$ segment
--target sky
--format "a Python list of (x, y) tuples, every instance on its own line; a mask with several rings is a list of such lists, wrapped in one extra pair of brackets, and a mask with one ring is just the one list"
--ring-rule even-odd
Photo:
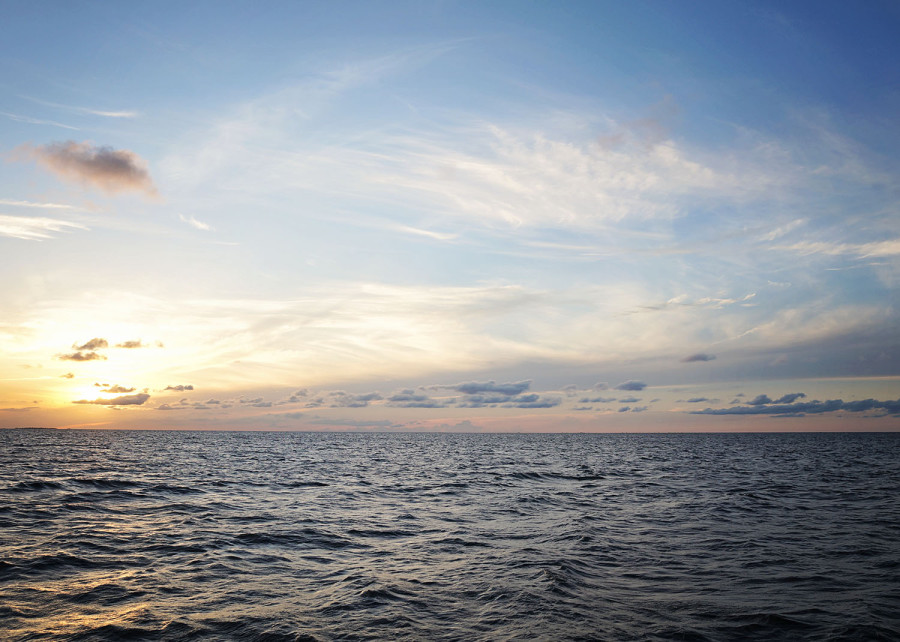
[(0, 55), (0, 427), (426, 431), (900, 431), (900, 38), (900, 6), (895, 2), (579, 1), (61, 2), (3, 0)]

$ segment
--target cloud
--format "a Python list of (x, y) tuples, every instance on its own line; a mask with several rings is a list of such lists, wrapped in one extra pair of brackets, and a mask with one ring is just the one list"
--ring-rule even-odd
[(123, 405), (141, 405), (147, 401), (151, 396), (145, 392), (132, 395), (125, 395), (110, 399), (104, 399), (100, 398), (93, 400), (82, 400), (74, 401), (71, 403), (80, 404), (91, 404), (116, 406)]
[(26, 116), (23, 116), (7, 112), (0, 111), (0, 114), (14, 121), (39, 125), (49, 125), (76, 131), (78, 131), (79, 128), (54, 121), (38, 119)]
[(82, 225), (62, 220), (42, 217), (28, 217), (0, 215), (0, 236), (3, 236), (25, 240), (39, 240), (52, 238), (51, 232), (65, 231), (65, 228), (69, 228), (87, 230), (88, 228)]
[(57, 355), (57, 359), (61, 360), (76, 361), (80, 362), (96, 360), (107, 360), (107, 357), (92, 351), (86, 352), (78, 351), (73, 353)]
[(641, 401), (641, 399), (633, 397), (634, 396), (630, 396), (628, 397), (624, 397), (618, 400), (620, 404), (621, 403), (635, 403)]
[(73, 344), (73, 348), (79, 351), (91, 351), (108, 348), (108, 343), (106, 339), (100, 338), (94, 338), (81, 345)]
[(0, 411), (7, 412), (19, 412), (30, 411), (36, 409), (36, 406), (30, 406), (28, 407), (21, 407), (15, 408), (17, 407), (0, 408)]
[(758, 406), (774, 403), (766, 394), (761, 394), (753, 399), (747, 402), (746, 401), (747, 405)]
[(765, 404), (717, 409), (708, 408), (700, 411), (691, 411), (691, 414), (718, 415), (757, 415), (802, 416), (808, 414), (818, 414), (841, 411), (856, 412), (862, 412), (874, 410), (883, 410), (892, 415), (900, 415), (900, 399), (896, 400), (881, 401), (873, 399), (846, 402), (840, 399), (824, 401), (815, 400), (808, 402), (781, 404)]
[(106, 110), (102, 110), (84, 107), (67, 105), (42, 100), (24, 95), (23, 97), (35, 103), (79, 114), (121, 119), (122, 118), (135, 118), (139, 115), (138, 112), (127, 110), (118, 110), (114, 111)]
[(643, 382), (634, 380), (629, 380), (619, 384), (615, 388), (616, 390), (631, 391), (640, 391), (647, 387), (647, 384)]
[(700, 403), (707, 402), (711, 401), (708, 398), (704, 397), (694, 397), (696, 398), (691, 398), (686, 400), (686, 403)]
[(579, 399), (579, 403), (609, 403), (617, 401), (615, 397), (594, 397), (592, 398), (586, 397)]
[(701, 353), (695, 353), (684, 358), (680, 360), (685, 363), (696, 362), (706, 362), (710, 361), (715, 360), (716, 356), (711, 354)]
[(148, 347), (144, 344), (142, 344), (141, 340), (129, 340), (114, 345), (116, 348), (133, 349)]
[(182, 222), (187, 224), (199, 230), (206, 231), (211, 231), (212, 227), (208, 224), (201, 221), (193, 217), (186, 217), (183, 215), (179, 214), (179, 218)]
[(335, 408), (358, 408), (368, 406), (369, 402), (381, 400), (384, 398), (378, 393), (374, 392), (353, 395), (344, 391), (335, 391), (328, 394), (329, 400), (327, 406)]
[(840, 243), (804, 241), (787, 246), (779, 246), (774, 249), (796, 252), (803, 256), (815, 254), (823, 254), (832, 256), (851, 255), (860, 258), (877, 258), (892, 257), (900, 255), (900, 239), (890, 239), (881, 241), (875, 241), (867, 243)]
[(447, 401), (434, 399), (425, 394), (418, 394), (411, 390), (407, 389), (399, 392), (387, 398), (387, 405), (392, 407), (411, 408), (439, 408), (448, 406)]
[(798, 399), (807, 397), (805, 393), (790, 393), (784, 395), (778, 399), (772, 402), (777, 404), (792, 403)]
[(157, 196), (157, 191), (147, 170), (145, 161), (133, 152), (126, 150), (117, 150), (107, 146), (96, 147), (88, 142), (65, 141), (33, 147), (27, 144), (19, 149), (62, 178), (89, 184), (109, 193), (116, 193), (124, 191), (137, 191), (153, 197)]
[(75, 377), (74, 373), (73, 373), (70, 372), (59, 376), (62, 378), (71, 379)]
[[(117, 385), (110, 385), (112, 386), (103, 387), (101, 392), (108, 393), (129, 393), (134, 391), (135, 387), (127, 388)], [(99, 383), (94, 385), (100, 385)]]
[(482, 393), (496, 393), (511, 396), (520, 394), (529, 389), (532, 380), (525, 380), (517, 382), (497, 384), (492, 380), (487, 382), (477, 382), (475, 381), (439, 387), (449, 388), (463, 393), (467, 395), (472, 395)]
[(194, 390), (194, 385), (183, 385), (179, 384), (174, 386), (169, 385), (163, 390), (180, 391), (189, 391)]

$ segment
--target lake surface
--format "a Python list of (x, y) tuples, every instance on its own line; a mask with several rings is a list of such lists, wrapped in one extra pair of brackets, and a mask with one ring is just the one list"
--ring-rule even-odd
[(7, 640), (386, 640), (900, 640), (900, 434), (834, 434), (522, 435), (0, 430), (0, 638)]

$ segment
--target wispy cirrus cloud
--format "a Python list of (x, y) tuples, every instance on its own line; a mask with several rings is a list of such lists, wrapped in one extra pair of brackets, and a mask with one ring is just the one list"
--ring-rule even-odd
[(0, 206), (7, 206), (31, 208), (50, 209), (57, 209), (77, 211), (82, 211), (84, 208), (76, 207), (71, 205), (65, 204), (42, 202), (35, 202), (23, 200), (5, 199), (0, 199)]
[(37, 125), (46, 125), (77, 131), (79, 130), (79, 128), (55, 121), (35, 118), (2, 111), (0, 111), (0, 115), (4, 116), (13, 121)]
[(184, 223), (189, 225), (194, 228), (203, 231), (211, 231), (212, 227), (208, 224), (199, 220), (192, 216), (187, 217), (179, 213), (179, 220)]
[(158, 193), (143, 159), (134, 152), (127, 150), (119, 150), (106, 146), (96, 146), (89, 142), (66, 141), (34, 146), (27, 144), (18, 148), (19, 155), (33, 159), (59, 177), (92, 186), (113, 194), (125, 191), (138, 191), (150, 197), (157, 197)]
[(72, 230), (89, 230), (86, 226), (72, 222), (58, 219), (43, 217), (32, 217), (0, 215), (0, 236), (3, 236), (25, 240), (42, 240), (52, 238), (54, 233)]
[(138, 117), (139, 113), (132, 110), (104, 110), (63, 104), (47, 101), (28, 96), (21, 97), (38, 104), (78, 114), (120, 119), (124, 118), (129, 119)]

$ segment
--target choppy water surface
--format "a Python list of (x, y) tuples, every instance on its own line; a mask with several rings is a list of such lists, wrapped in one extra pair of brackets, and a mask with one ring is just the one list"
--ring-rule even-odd
[(825, 639), (900, 640), (900, 435), (525, 435), (55, 431), (0, 431), (0, 637), (7, 639), (325, 640), (342, 639), (479, 640), (523, 639), (772, 640)]

